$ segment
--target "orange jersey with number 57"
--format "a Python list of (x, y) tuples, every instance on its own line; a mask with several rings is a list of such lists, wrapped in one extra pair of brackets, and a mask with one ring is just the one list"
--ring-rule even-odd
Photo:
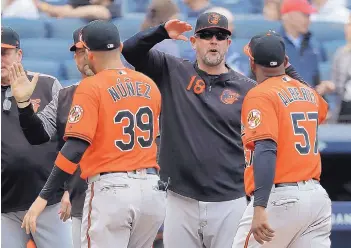
[(252, 164), (254, 147), (254, 142), (259, 140), (270, 139), (277, 143), (277, 152), (276, 169), (274, 183), (279, 183), (296, 182), (311, 179), (320, 179), (321, 169), (321, 162), (320, 155), (318, 151), (318, 142), (317, 135), (318, 125), (324, 121), (327, 115), (328, 105), (321, 96), (312, 89), (296, 80), (295, 80), (286, 75), (282, 76), (274, 77), (268, 79), (249, 91), (244, 100), (242, 110), (242, 138), (244, 146), (246, 163), (245, 176), (245, 189), (247, 194), (251, 195), (255, 188), (254, 181), (254, 174), (253, 170), (255, 165)]
[(159, 131), (159, 118), (161, 106), (161, 95), (155, 83), (148, 77), (138, 72), (128, 69), (120, 69), (118, 70), (106, 70), (99, 73), (94, 76), (84, 79), (79, 85), (76, 90), (73, 101), (67, 124), (64, 138), (73, 137), (82, 139), (90, 143), (90, 145), (84, 154), (81, 160), (80, 165), (82, 171), (81, 178), (86, 178), (101, 172), (126, 171), (152, 167), (159, 168), (156, 162), (156, 149), (155, 139)]

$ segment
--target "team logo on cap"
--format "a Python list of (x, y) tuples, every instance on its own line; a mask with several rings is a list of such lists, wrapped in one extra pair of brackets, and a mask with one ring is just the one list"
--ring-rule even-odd
[(220, 97), (221, 101), (225, 104), (232, 104), (238, 100), (240, 96), (239, 94), (234, 91), (230, 90), (224, 90), (221, 95)]
[(249, 113), (247, 118), (248, 126), (251, 129), (253, 129), (259, 126), (261, 122), (261, 113), (260, 111), (256, 109), (252, 109)]
[(73, 124), (79, 122), (81, 119), (83, 115), (83, 108), (81, 106), (77, 105), (76, 105), (72, 107), (69, 113), (68, 122)]
[(220, 19), (220, 15), (215, 13), (211, 13), (208, 17), (208, 23), (210, 24), (214, 24), (214, 25), (218, 24)]

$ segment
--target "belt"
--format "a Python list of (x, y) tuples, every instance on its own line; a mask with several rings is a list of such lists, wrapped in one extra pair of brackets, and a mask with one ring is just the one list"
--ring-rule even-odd
[[(296, 186), (298, 186), (298, 183), (296, 182), (292, 182), (288, 183), (281, 183), (275, 184), (276, 189), (278, 187)], [(312, 179), (314, 183), (319, 184), (321, 183), (317, 180), (313, 179)], [(304, 181), (302, 182), (306, 182), (308, 181)]]
[(157, 175), (158, 175), (158, 172), (156, 168), (147, 168), (145, 169), (141, 169), (129, 171), (117, 171), (105, 172), (101, 172), (100, 175), (103, 175), (115, 173), (129, 173), (127, 172), (137, 174), (138, 172), (142, 170), (146, 170), (146, 174)]

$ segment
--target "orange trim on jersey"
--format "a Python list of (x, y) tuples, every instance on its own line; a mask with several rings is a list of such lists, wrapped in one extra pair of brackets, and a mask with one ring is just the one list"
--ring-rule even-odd
[(81, 139), (88, 142), (91, 146), (92, 142), (92, 140), (87, 136), (79, 133), (73, 132), (66, 132), (64, 136), (66, 141), (68, 137), (72, 137)]
[(278, 143), (276, 137), (275, 139), (272, 135), (268, 134), (265, 134), (261, 135), (247, 139), (244, 144), (245, 145), (252, 142), (265, 139), (271, 139), (277, 143)]
[(245, 241), (244, 248), (248, 248), (249, 241), (250, 239), (251, 234), (252, 236), (252, 231), (250, 230), (247, 236)]
[(91, 225), (91, 218), (92, 206), (92, 202), (94, 195), (94, 181), (91, 185), (91, 195), (89, 201), (88, 219), (88, 224), (86, 232), (86, 235), (88, 243), (88, 248), (91, 248), (91, 241), (90, 237), (89, 232)]
[(64, 156), (63, 156), (61, 152), (60, 151), (55, 161), (55, 165), (59, 167), (61, 169), (67, 173), (72, 174), (76, 171), (78, 165), (74, 163), (69, 160)]

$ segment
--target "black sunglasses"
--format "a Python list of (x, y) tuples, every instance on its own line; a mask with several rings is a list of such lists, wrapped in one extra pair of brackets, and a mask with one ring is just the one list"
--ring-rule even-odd
[(229, 35), (225, 33), (219, 32), (212, 32), (207, 31), (203, 32), (200, 32), (195, 34), (195, 36), (200, 38), (201, 39), (207, 40), (211, 40), (214, 35), (218, 41), (222, 41), (228, 39), (229, 37)]
[(12, 104), (12, 94), (11, 89), (12, 88), (8, 87), (5, 92), (5, 98), (3, 104), (3, 111), (5, 112), (9, 112), (11, 108)]

